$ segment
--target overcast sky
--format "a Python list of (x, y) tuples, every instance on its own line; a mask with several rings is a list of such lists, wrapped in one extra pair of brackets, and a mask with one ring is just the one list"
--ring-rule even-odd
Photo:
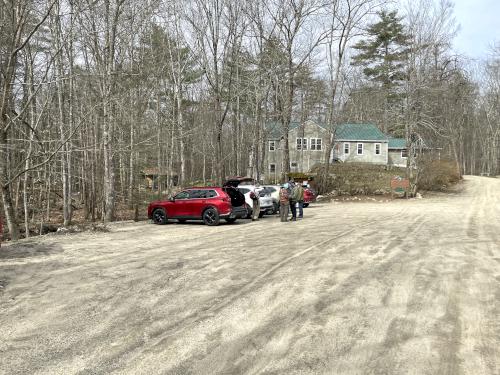
[(495, 41), (500, 42), (500, 0), (454, 0), (455, 4), (455, 12), (456, 18), (461, 27), (455, 41), (455, 48), (460, 52), (472, 58), (483, 58), (487, 56), (491, 46)]

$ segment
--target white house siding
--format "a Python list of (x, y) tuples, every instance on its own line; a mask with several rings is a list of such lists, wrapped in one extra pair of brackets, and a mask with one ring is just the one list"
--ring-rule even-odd
[[(318, 125), (314, 122), (310, 121), (306, 121), (303, 126), (290, 130), (289, 135), (290, 172), (302, 172), (307, 173), (315, 165), (323, 161), (328, 134), (327, 130)], [(275, 151), (269, 151), (269, 141), (273, 139), (269, 138), (266, 145), (265, 164), (266, 171), (265, 172), (266, 179), (275, 181), (279, 181), (281, 174), (282, 151), (283, 145), (278, 139), (274, 139), (276, 143)], [(322, 146), (321, 150), (311, 150), (311, 138), (317, 139), (321, 139)], [(307, 142), (307, 150), (297, 150), (297, 138), (305, 138)], [(270, 170), (270, 164), (275, 164), (276, 168), (274, 174)], [(297, 167), (292, 167), (292, 163), (296, 163)]]
[[(381, 164), (386, 165), (388, 162), (388, 143), (381, 141), (347, 141), (337, 140), (336, 145), (335, 151), (341, 161), (346, 162), (355, 162), (377, 164)], [(357, 152), (357, 146), (359, 143), (363, 144), (363, 154), (358, 156)], [(380, 144), (381, 153), (378, 155), (375, 154), (375, 144)], [(349, 145), (349, 154), (344, 154), (344, 146), (347, 142)]]
[[(279, 180), (281, 173), (281, 166), (282, 158), (281, 147), (279, 139), (275, 139), (275, 151), (269, 151), (269, 141), (272, 139), (269, 139), (266, 144), (265, 161), (265, 169), (264, 173), (266, 178), (269, 178), (273, 180)], [(274, 174), (270, 170), (270, 164), (274, 164), (276, 168)]]
[[(315, 165), (322, 162), (324, 159), (324, 155), (327, 138), (327, 131), (319, 126), (312, 122), (306, 122), (305, 126), (294, 129), (290, 131), (289, 139), (290, 141), (290, 163), (297, 163), (297, 168), (291, 168), (291, 172), (308, 172)], [(307, 150), (297, 150), (297, 138), (305, 138), (307, 142)], [(321, 150), (311, 150), (311, 139), (321, 139)]]
[(406, 167), (407, 163), (407, 158), (405, 158), (401, 157), (402, 153), (402, 149), (390, 149), (389, 152), (389, 160), (388, 164), (393, 166), (402, 167)]

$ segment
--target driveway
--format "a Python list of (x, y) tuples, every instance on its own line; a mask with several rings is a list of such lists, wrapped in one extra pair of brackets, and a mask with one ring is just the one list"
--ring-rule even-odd
[(156, 226), (145, 222), (114, 224), (109, 233), (87, 233), (63, 236), (48, 236), (0, 248), (0, 373), (5, 374), (367, 374), (500, 374), (500, 179), (467, 177), (460, 192), (416, 200), (396, 200), (391, 202), (315, 204), (305, 210), (304, 220), (282, 224), (277, 217), (266, 217), (255, 223), (247, 221), (213, 228), (195, 224)]

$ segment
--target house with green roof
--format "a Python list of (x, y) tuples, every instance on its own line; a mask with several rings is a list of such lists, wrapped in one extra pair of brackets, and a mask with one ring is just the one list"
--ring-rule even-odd
[(338, 125), (335, 131), (335, 143), (332, 158), (344, 162), (356, 162), (376, 164), (388, 164), (388, 146), (389, 138), (373, 124), (361, 123), (363, 124), (342, 124)]
[(388, 150), (389, 152), (389, 165), (400, 167), (407, 167), (407, 153), (406, 140), (402, 138), (389, 138)]
[[(339, 124), (335, 130), (335, 143), (330, 157), (331, 161), (368, 163), (385, 165), (406, 166), (406, 155), (405, 140), (392, 138), (383, 133), (376, 125), (368, 123)], [(291, 172), (309, 172), (314, 165), (324, 162), (324, 155), (329, 133), (325, 125), (308, 120), (303, 123), (291, 122), (288, 136)], [(278, 181), (281, 174), (282, 151), (285, 147), (280, 123), (267, 123), (266, 128), (267, 143), (265, 155), (266, 175), (267, 179)]]

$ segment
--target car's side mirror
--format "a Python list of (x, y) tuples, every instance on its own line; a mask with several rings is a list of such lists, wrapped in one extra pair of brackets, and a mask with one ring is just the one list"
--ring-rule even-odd
[(174, 197), (170, 197), (169, 200), (171, 202), (175, 202), (175, 198)]

